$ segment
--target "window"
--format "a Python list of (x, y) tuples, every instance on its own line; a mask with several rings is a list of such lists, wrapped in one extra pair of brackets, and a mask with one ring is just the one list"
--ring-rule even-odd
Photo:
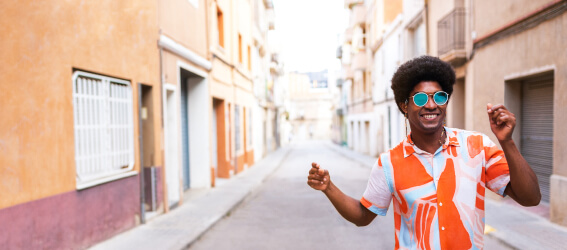
[(243, 62), (242, 47), (242, 38), (241, 34), (238, 34), (238, 53), (239, 63), (242, 63)]
[(217, 7), (217, 23), (218, 39), (219, 45), (224, 48), (224, 26), (223, 13), (221, 9)]
[(248, 69), (250, 70), (252, 69), (251, 60), (251, 48), (249, 44), (247, 47), (248, 64)]
[(240, 150), (241, 146), (240, 137), (240, 125), (241, 127), (240, 120), (240, 114), (239, 105), (235, 105), (235, 114), (234, 112), (235, 118), (234, 116), (235, 124), (235, 151), (236, 151)]
[(132, 98), (132, 89), (129, 81), (78, 71), (73, 74), (73, 103), (75, 146), (75, 156), (77, 188), (81, 189), (128, 176), (136, 174), (133, 170), (134, 160)]

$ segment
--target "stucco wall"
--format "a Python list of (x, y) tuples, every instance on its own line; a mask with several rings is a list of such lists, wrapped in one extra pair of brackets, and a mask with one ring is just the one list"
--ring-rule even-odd
[[(11, 1), (3, 2), (0, 12), (0, 31), (3, 35), (0, 47), (2, 54), (0, 58), (0, 103), (2, 114), (0, 121), (0, 188), (3, 192), (0, 204), (1, 208), (69, 191), (75, 190), (74, 134), (72, 96), (72, 74), (74, 68), (125, 79), (131, 81), (133, 88), (133, 97), (137, 96), (137, 83), (159, 84), (159, 62), (157, 46), (157, 26), (156, 1), (125, 0), (121, 1), (74, 2), (66, 1)], [(137, 125), (137, 97), (134, 101), (134, 120)], [(136, 138), (136, 169), (139, 164), (138, 153), (138, 143)], [(134, 126), (136, 135), (139, 126)], [(161, 156), (155, 160), (161, 161)]]
[(477, 33), (477, 37), (481, 37), (493, 31), (497, 28), (507, 24), (517, 19), (530, 13), (546, 4), (557, 1), (551, 0), (499, 0), (496, 5), (495, 2), (490, 0), (477, 0), (473, 2), (474, 6), (474, 29)]
[[(197, 8), (187, 0), (160, 0), (159, 7), (159, 27), (162, 33), (173, 39), (177, 42), (205, 59), (208, 56), (207, 51), (207, 17), (205, 7), (205, 0), (198, 0)], [(216, 27), (212, 27), (211, 31), (216, 30)]]
[[(567, 138), (567, 129), (564, 125), (567, 121), (567, 113), (563, 111), (567, 105), (567, 60), (567, 51), (564, 47), (567, 40), (567, 33), (563, 31), (567, 24), (567, 12), (559, 16), (542, 23), (537, 26), (493, 43), (476, 51), (474, 59), (474, 83), (472, 97), (467, 96), (472, 102), (472, 129), (485, 133), (495, 140), (489, 128), (486, 112), (486, 103), (505, 103), (505, 80), (512, 80), (518, 77), (527, 77), (542, 71), (553, 70), (554, 80), (554, 98), (553, 151), (553, 175), (567, 177), (567, 155), (565, 151), (567, 144), (563, 138)], [(551, 220), (567, 225), (567, 213), (564, 209), (567, 199), (563, 194), (566, 190), (557, 190), (566, 187), (567, 178), (552, 178)]]

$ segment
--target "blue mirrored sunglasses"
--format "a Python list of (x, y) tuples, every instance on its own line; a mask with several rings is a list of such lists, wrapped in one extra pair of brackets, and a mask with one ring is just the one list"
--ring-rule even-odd
[(429, 96), (433, 96), (433, 101), (438, 105), (443, 105), (447, 103), (449, 96), (450, 95), (443, 91), (438, 91), (433, 94), (429, 94), (422, 92), (418, 92), (409, 98), (413, 98), (414, 103), (416, 106), (423, 107), (428, 102)]

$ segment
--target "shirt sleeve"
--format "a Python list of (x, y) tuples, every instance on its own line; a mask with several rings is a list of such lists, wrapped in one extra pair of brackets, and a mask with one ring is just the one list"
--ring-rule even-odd
[(505, 196), (504, 191), (510, 180), (509, 167), (503, 151), (497, 147), (497, 145), (493, 142), (485, 135), (483, 135), (483, 141), (485, 157), (485, 178), (486, 187), (501, 196)]
[(387, 183), (382, 165), (379, 158), (373, 166), (371, 172), (370, 177), (368, 181), (367, 187), (360, 201), (365, 207), (374, 213), (385, 217), (392, 198), (392, 196)]

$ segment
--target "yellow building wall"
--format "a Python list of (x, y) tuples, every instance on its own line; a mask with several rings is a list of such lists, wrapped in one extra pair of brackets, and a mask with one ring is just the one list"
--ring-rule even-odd
[[(0, 188), (3, 192), (0, 207), (3, 208), (69, 191), (75, 190), (74, 129), (72, 95), (72, 77), (74, 68), (131, 81), (134, 107), (135, 136), (138, 130), (137, 103), (138, 83), (159, 84), (159, 60), (156, 42), (158, 31), (154, 21), (157, 17), (155, 1), (125, 0), (121, 1), (5, 1), (0, 9), (0, 30), (4, 39), (0, 43), (2, 54), (0, 58), (0, 105), (2, 112), (0, 123)], [(136, 169), (139, 165), (139, 152), (137, 136), (135, 137)], [(161, 119), (161, 111), (156, 109), (156, 119)], [(155, 161), (161, 165), (162, 157), (158, 154)], [(159, 92), (155, 90), (155, 100), (159, 99)], [(161, 140), (160, 133), (156, 133), (156, 140)]]

